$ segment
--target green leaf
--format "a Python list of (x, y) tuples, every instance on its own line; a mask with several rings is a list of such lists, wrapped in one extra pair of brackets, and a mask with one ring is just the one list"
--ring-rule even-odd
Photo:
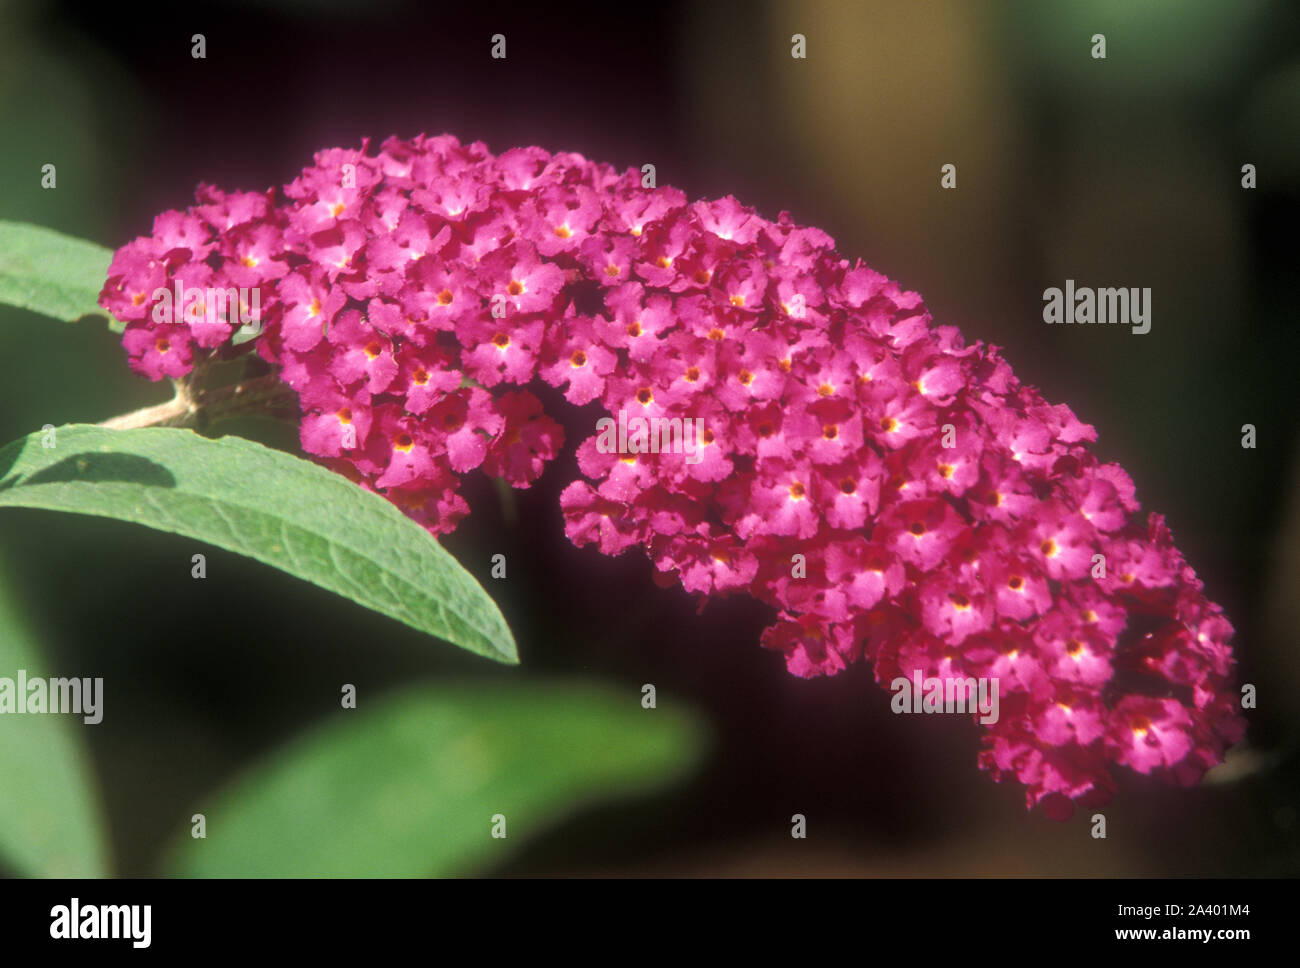
[[(77, 731), (92, 729), (79, 715), (8, 713), (0, 715), (0, 858), (21, 874), (50, 877), (103, 877), (107, 866), (107, 846), (98, 797), (84, 743)], [(20, 670), (25, 670), (29, 681), (51, 675), (32, 632), (27, 628), (6, 591), (13, 587), (0, 576), (0, 676), (15, 681)], [(77, 676), (84, 670), (61, 670), (57, 675)]]
[(40, 431), (0, 449), (0, 505), (67, 511), (118, 519), (190, 537), (261, 561), (475, 653), (506, 663), (518, 663), (514, 640), (501, 613), (483, 589), (432, 536), (385, 499), (320, 466), (235, 436), (212, 441), (187, 430), (164, 428), (112, 430), (86, 425), (70, 425), (50, 431), (55, 446), (46, 448)]
[[(276, 751), (211, 802), (194, 805), (206, 818), (206, 839), (192, 839), (186, 829), (172, 853), (172, 870), (181, 874), (226, 877), (308, 877), (429, 876), (492, 870), (508, 858), (520, 841), (567, 814), (608, 798), (650, 791), (686, 773), (702, 754), (703, 734), (696, 718), (668, 708), (642, 709), (639, 690), (613, 691), (567, 684), (490, 684), (470, 682), (417, 687), (376, 701), (360, 697), (357, 711), (337, 710), (330, 721)], [(505, 817), (505, 839), (492, 837), (495, 815)]]
[(112, 331), (121, 332), (125, 326), (111, 318), (97, 303), (113, 253), (105, 247), (37, 226), (0, 220), (0, 302), (26, 309), (67, 322), (74, 322), (87, 315), (105, 316)]

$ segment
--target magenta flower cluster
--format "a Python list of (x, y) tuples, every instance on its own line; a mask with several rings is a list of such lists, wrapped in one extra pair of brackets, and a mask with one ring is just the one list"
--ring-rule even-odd
[(680, 190), (643, 187), (643, 174), (529, 147), (492, 156), (481, 143), (423, 137), (320, 152), (275, 204), (274, 193), (229, 193), (201, 185), (194, 207), (158, 216), (152, 232), (117, 251), (100, 302), (123, 322), (131, 367), (152, 379), (186, 375), (198, 360), (235, 353), (231, 315), (200, 304), (179, 319), (154, 311), (159, 288), (260, 289), (262, 334), (251, 344), (301, 398), (304, 451), (390, 499), (434, 533), (450, 531), (468, 511), (457, 485), (474, 468), (526, 488), (563, 446), (563, 431), (527, 386), (540, 378), (578, 406), (596, 402), (609, 414), (700, 420), (699, 453), (606, 453), (593, 434), (576, 446), (582, 474), (561, 496), (568, 538), (613, 556), (640, 545), (663, 580), (702, 596), (747, 592), (777, 611), (762, 639), (799, 677), (834, 673), (865, 657), (882, 685), (920, 669), (926, 677), (998, 678), (1002, 715), (985, 729), (980, 764), (998, 778), (1013, 777), (1056, 818), (1113, 795), (1112, 763), (1192, 784), (1244, 733), (1232, 682), (1231, 627), (1175, 547), (1160, 515), (1142, 520), (1130, 477), (1088, 450), (1095, 430), (1018, 381), (996, 349), (932, 323), (919, 297), (868, 268), (839, 259), (827, 234), (780, 217), (770, 222), (731, 198), (690, 204)]

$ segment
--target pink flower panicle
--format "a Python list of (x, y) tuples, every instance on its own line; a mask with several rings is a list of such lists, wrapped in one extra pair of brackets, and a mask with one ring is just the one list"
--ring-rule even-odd
[[(261, 289), (261, 335), (251, 344), (301, 398), (303, 450), (398, 505), (433, 533), (450, 532), (470, 510), (458, 491), (460, 476), (476, 468), (526, 488), (563, 447), (563, 430), (526, 386), (540, 378), (578, 406), (596, 401), (610, 414), (702, 419), (699, 460), (672, 453), (604, 454), (592, 435), (576, 447), (582, 474), (561, 496), (568, 538), (613, 556), (639, 544), (655, 564), (659, 581), (701, 596), (745, 592), (778, 610), (761, 643), (782, 653), (795, 676), (833, 674), (865, 656), (880, 684), (911, 675), (999, 679), (1002, 715), (985, 728), (980, 764), (999, 779), (1013, 777), (1055, 818), (1111, 798), (1115, 763), (1191, 785), (1244, 733), (1231, 682), (1231, 627), (1175, 547), (1162, 516), (1142, 520), (1130, 477), (1090, 452), (1095, 430), (1018, 381), (994, 345), (966, 345), (955, 327), (934, 326), (919, 297), (862, 264), (839, 259), (827, 234), (780, 217), (770, 222), (730, 197), (690, 204), (676, 188), (643, 188), (640, 174), (529, 146), (492, 156), (483, 144), (422, 137), (320, 152), (275, 204), (274, 193), (228, 193), (203, 184), (194, 207), (157, 216), (153, 231), (117, 251), (99, 302), (127, 326), (123, 340), (132, 369), (154, 380), (185, 375), (203, 358), (248, 352), (231, 344), (234, 323), (201, 307), (177, 320), (153, 312), (157, 288)], [(793, 556), (804, 555), (807, 577), (794, 577)]]

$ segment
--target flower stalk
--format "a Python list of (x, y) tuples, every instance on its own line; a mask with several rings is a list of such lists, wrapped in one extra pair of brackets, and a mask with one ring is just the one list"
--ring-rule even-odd
[(296, 395), (283, 383), (278, 374), (270, 374), (224, 386), (203, 390), (197, 389), (194, 380), (187, 378), (173, 379), (174, 396), (164, 403), (145, 407), (101, 422), (97, 425), (109, 429), (132, 429), (150, 427), (204, 428), (237, 417), (257, 415), (280, 417), (296, 415), (298, 408)]

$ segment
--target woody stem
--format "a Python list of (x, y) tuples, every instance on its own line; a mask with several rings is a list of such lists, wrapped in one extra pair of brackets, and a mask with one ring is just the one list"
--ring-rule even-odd
[(172, 380), (176, 393), (170, 401), (141, 409), (101, 422), (99, 426), (112, 429), (132, 429), (146, 427), (203, 427), (233, 417), (261, 414), (274, 415), (297, 412), (297, 398), (292, 389), (281, 382), (277, 373), (201, 391), (188, 380)]

